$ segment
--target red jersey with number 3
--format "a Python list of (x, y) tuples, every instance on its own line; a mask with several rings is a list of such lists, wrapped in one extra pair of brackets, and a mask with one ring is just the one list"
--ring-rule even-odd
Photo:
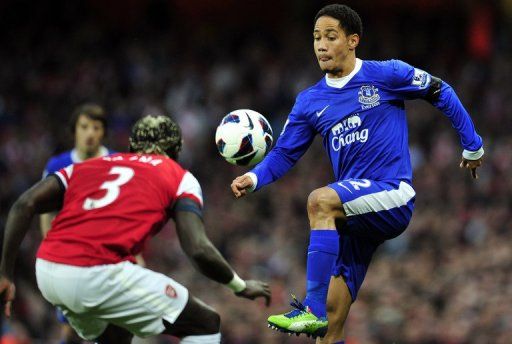
[(116, 263), (126, 260), (134, 260), (134, 256), (140, 253), (146, 239), (158, 232), (168, 220), (174, 203), (181, 198), (190, 198), (202, 207), (202, 195), (200, 186), (196, 178), (172, 159), (159, 155), (147, 155), (121, 153), (72, 165), (55, 173), (62, 185), (66, 189), (62, 209), (52, 223), (52, 227), (40, 247), (36, 257), (53, 262), (78, 266), (90, 266)]

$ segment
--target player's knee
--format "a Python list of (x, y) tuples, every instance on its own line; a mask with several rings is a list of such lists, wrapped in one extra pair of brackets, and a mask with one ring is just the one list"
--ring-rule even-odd
[(342, 204), (336, 192), (332, 189), (327, 187), (323, 187), (315, 190), (309, 194), (307, 205), (307, 209), (309, 217), (328, 216), (339, 216), (342, 208)]

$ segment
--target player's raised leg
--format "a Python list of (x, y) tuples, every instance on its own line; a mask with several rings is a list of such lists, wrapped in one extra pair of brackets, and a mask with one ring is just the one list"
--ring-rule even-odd
[(315, 336), (322, 336), (327, 330), (326, 305), (327, 295), (332, 269), (338, 255), (339, 247), (339, 236), (335, 226), (344, 223), (345, 216), (341, 201), (337, 193), (331, 187), (324, 187), (315, 190), (309, 195), (307, 207), (311, 230), (307, 261), (307, 277), (306, 296), (302, 304), (295, 299), (291, 305), (295, 308), (288, 313), (270, 316), (268, 322), (270, 326), (284, 332), (301, 333)]

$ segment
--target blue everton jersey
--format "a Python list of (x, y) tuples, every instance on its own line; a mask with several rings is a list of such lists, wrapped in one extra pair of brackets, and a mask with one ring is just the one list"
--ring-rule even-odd
[[(255, 173), (257, 178), (256, 190), (279, 178), (290, 169), (308, 148), (317, 134), (322, 135), (324, 147), (328, 155), (337, 181), (352, 178), (378, 180), (401, 180), (412, 183), (412, 171), (408, 148), (408, 133), (404, 103), (405, 99), (426, 98), (432, 78), (428, 73), (397, 60), (385, 61), (363, 61), (357, 58), (355, 68), (349, 75), (340, 79), (322, 79), (315, 85), (300, 93), (274, 149), (251, 172)], [(439, 97), (432, 103), (449, 118), (453, 126), (458, 131), (463, 149), (474, 152), (482, 148), (482, 139), (475, 131), (473, 123), (451, 87), (442, 81)]]
[[(75, 149), (73, 149), (51, 157), (46, 166), (43, 173), (43, 178), (50, 174), (55, 172), (70, 165), (75, 163), (82, 162)], [(99, 148), (101, 156), (106, 156), (115, 152), (112, 151), (103, 146)]]

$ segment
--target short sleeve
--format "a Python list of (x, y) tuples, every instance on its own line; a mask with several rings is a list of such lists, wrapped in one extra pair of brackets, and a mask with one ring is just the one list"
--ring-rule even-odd
[(58, 171), (53, 173), (57, 177), (64, 188), (65, 189), (67, 189), (73, 172), (73, 169), (74, 165), (70, 165)]
[(193, 200), (198, 203), (203, 208), (203, 199), (201, 187), (197, 179), (188, 171), (186, 171), (178, 187), (176, 195), (176, 199), (188, 198)]

